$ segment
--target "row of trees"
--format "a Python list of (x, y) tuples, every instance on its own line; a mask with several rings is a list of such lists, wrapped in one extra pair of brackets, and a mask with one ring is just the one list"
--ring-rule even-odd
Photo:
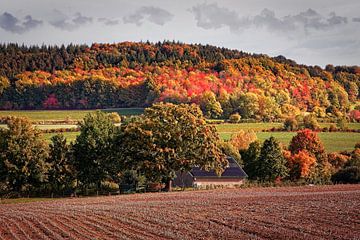
[[(252, 141), (247, 149), (240, 149), (242, 159), (245, 170), (251, 180), (267, 181), (282, 180), (287, 179), (291, 181), (301, 181), (311, 183), (327, 183), (331, 181), (336, 182), (348, 182), (355, 183), (360, 181), (360, 146), (356, 145), (354, 150), (350, 153), (326, 153), (323, 145), (316, 133), (308, 129), (298, 131), (298, 134), (292, 138), (288, 148), (284, 148), (275, 138), (271, 137), (262, 144), (258, 141)], [(242, 139), (246, 141), (251, 133), (247, 133), (248, 137), (242, 133)], [(239, 137), (237, 134), (231, 141)]]
[(101, 190), (105, 185), (123, 183), (129, 181), (136, 182), (141, 177), (149, 183), (165, 183), (169, 186), (177, 171), (188, 172), (195, 166), (199, 166), (206, 170), (214, 169), (220, 175), (227, 165), (226, 155), (234, 157), (244, 168), (250, 180), (269, 181), (277, 181), (284, 180), (317, 183), (337, 182), (359, 182), (360, 166), (360, 148), (358, 144), (352, 153), (326, 153), (322, 144), (316, 133), (308, 129), (300, 131), (292, 140), (288, 148), (284, 148), (275, 138), (271, 137), (262, 143), (256, 140), (256, 133), (241, 131), (227, 142), (221, 141), (214, 127), (207, 125), (200, 109), (196, 105), (168, 104), (157, 104), (145, 110), (144, 115), (129, 119), (117, 127), (113, 124), (112, 116), (99, 111), (88, 115), (80, 125), (80, 133), (74, 143), (68, 144), (64, 136), (56, 134), (48, 145), (43, 139), (38, 130), (33, 128), (28, 120), (20, 118), (11, 118), (8, 122), (8, 128), (0, 130), (0, 193), (13, 192), (17, 194), (29, 194), (50, 193), (61, 194), (82, 190)]
[(188, 171), (194, 166), (200, 166), (205, 169), (213, 169), (220, 174), (227, 164), (225, 156), (218, 145), (219, 139), (218, 135), (213, 127), (207, 125), (199, 108), (194, 105), (159, 104), (145, 110), (144, 116), (129, 120), (117, 128), (113, 123), (109, 115), (99, 112), (87, 115), (80, 125), (80, 134), (74, 143), (69, 145), (61, 134), (52, 137), (50, 145), (47, 145), (40, 135), (38, 130), (32, 128), (31, 123), (25, 119), (13, 118), (8, 121), (8, 129), (0, 131), (0, 181), (3, 192), (27, 193), (50, 192), (59, 194), (76, 188), (81, 189), (100, 189), (105, 182), (121, 183), (127, 172), (131, 171), (146, 177), (147, 181), (155, 183), (163, 182), (168, 183), (173, 178), (176, 171)]

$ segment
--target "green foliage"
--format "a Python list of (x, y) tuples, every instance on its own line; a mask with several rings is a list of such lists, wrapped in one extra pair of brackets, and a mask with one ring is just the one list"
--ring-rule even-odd
[(338, 118), (337, 123), (337, 127), (342, 130), (344, 130), (348, 128), (348, 122), (346, 118), (342, 117), (343, 118)]
[(66, 139), (61, 133), (52, 137), (51, 139), (49, 154), (47, 161), (49, 165), (48, 176), (48, 182), (50, 186), (52, 192), (59, 193), (72, 187), (72, 184), (75, 179), (76, 173), (72, 161), (73, 161), (72, 156), (71, 146), (67, 144)]
[(31, 124), (27, 119), (19, 118), (10, 118), (7, 123), (8, 129), (0, 130), (0, 181), (7, 184), (10, 191), (15, 191), (20, 194), (22, 192), (38, 187), (47, 180), (47, 169), (48, 167), (45, 161), (48, 155), (47, 146), (45, 142), (41, 137), (39, 131), (33, 128)]
[(249, 178), (249, 179), (254, 180), (258, 179), (258, 175), (260, 162), (259, 155), (260, 157), (261, 148), (261, 144), (259, 141), (255, 141), (248, 146), (250, 147), (246, 150), (241, 152), (241, 157), (243, 161), (244, 165), (244, 170), (247, 174)]
[(238, 149), (235, 148), (230, 142), (226, 141), (220, 141), (219, 146), (223, 153), (227, 156), (229, 156), (236, 160), (236, 162), (240, 165), (242, 165), (243, 164), (241, 156)]
[(220, 104), (216, 99), (215, 93), (207, 91), (201, 96), (200, 103), (200, 107), (204, 114), (206, 118), (216, 118), (221, 116), (223, 112), (222, 108)]
[(141, 172), (151, 181), (158, 182), (163, 178), (168, 180), (174, 177), (176, 171), (189, 171), (195, 164), (207, 170), (213, 169), (220, 174), (227, 163), (227, 161), (218, 146), (219, 138), (214, 128), (207, 125), (199, 108), (194, 105), (190, 105), (182, 104), (178, 105), (161, 103), (146, 109), (143, 117), (133, 120), (126, 124), (122, 125), (120, 134), (117, 138), (116, 144), (118, 153), (122, 154), (122, 165)]
[(77, 176), (81, 183), (88, 187), (91, 184), (96, 184), (97, 187), (100, 187), (101, 181), (105, 180), (108, 176), (109, 172), (115, 171), (116, 166), (113, 166), (112, 161), (113, 156), (112, 145), (116, 130), (114, 125), (108, 115), (98, 110), (97, 112), (86, 115), (84, 122), (80, 124), (80, 135), (77, 137), (73, 147), (74, 155), (74, 164), (78, 174)]
[(315, 115), (311, 114), (307, 115), (303, 118), (303, 127), (309, 129), (314, 130), (316, 130), (320, 129), (320, 126), (317, 120)]
[(353, 167), (347, 167), (343, 169), (340, 170), (332, 176), (331, 180), (336, 183), (350, 183), (355, 184), (360, 183), (360, 167), (356, 166), (351, 166)]
[(270, 137), (270, 138), (264, 141), (259, 157), (258, 176), (259, 179), (267, 181), (273, 181), (278, 178), (282, 179), (288, 176), (288, 170), (286, 166), (287, 163), (285, 158), (284, 158), (280, 144), (274, 137)]

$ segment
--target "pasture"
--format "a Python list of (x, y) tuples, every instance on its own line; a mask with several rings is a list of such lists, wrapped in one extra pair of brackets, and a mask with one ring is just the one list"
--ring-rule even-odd
[[(0, 111), (0, 117), (12, 116), (19, 117), (26, 117), (33, 121), (49, 121), (68, 120), (66, 119), (73, 120), (82, 120), (86, 114), (93, 112), (97, 110), (33, 110), (25, 111)], [(104, 109), (100, 110), (108, 113), (112, 112), (116, 112), (123, 116), (138, 115), (142, 114), (144, 110), (143, 108), (116, 108), (112, 109)]]
[[(226, 123), (220, 124), (211, 124), (216, 128), (222, 139), (226, 140), (230, 139), (232, 135), (241, 130), (251, 130), (256, 132), (257, 136), (260, 141), (263, 141), (271, 136), (273, 136), (279, 140), (283, 144), (288, 145), (292, 138), (297, 133), (293, 132), (261, 132), (264, 130), (268, 130), (272, 128), (280, 128), (283, 123), (238, 123), (236, 124)], [(35, 122), (48, 121), (61, 121), (69, 119), (75, 121), (83, 119), (86, 114), (96, 111), (96, 110), (46, 110), (42, 111), (0, 111), (0, 117), (9, 116), (26, 117)], [(360, 133), (342, 132), (321, 132), (319, 136), (328, 152), (336, 151), (352, 150), (357, 142), (360, 142)], [(127, 116), (143, 114), (144, 108), (117, 108), (115, 109), (106, 109), (100, 110), (106, 112), (118, 112), (120, 115)], [(74, 128), (77, 126), (73, 124), (48, 124), (44, 125), (34, 125), (40, 129)], [(63, 135), (67, 138), (68, 142), (74, 141), (79, 133), (77, 132), (64, 132)], [(348, 126), (351, 129), (360, 129), (360, 123), (349, 123)], [(57, 133), (47, 133), (42, 136), (48, 141)], [(320, 127), (329, 127), (332, 123), (320, 123)], [(0, 124), (0, 128), (6, 126)]]
[(181, 192), (137, 194), (114, 196), (83, 198), (61, 199), (50, 201), (10, 204), (0, 204), (0, 239), (151, 239), (350, 239), (358, 239), (360, 235), (360, 185), (333, 185), (331, 186), (314, 186), (240, 189), (225, 189)]
[[(329, 152), (349, 150), (353, 150), (356, 143), (360, 142), (360, 133), (338, 132), (322, 132), (317, 134), (320, 138), (324, 145), (325, 149)], [(268, 138), (272, 136), (279, 140), (283, 144), (287, 146), (291, 142), (292, 137), (296, 135), (296, 132), (256, 132), (257, 137), (261, 142)], [(226, 133), (220, 132), (220, 137), (226, 140), (230, 139), (233, 133)]]

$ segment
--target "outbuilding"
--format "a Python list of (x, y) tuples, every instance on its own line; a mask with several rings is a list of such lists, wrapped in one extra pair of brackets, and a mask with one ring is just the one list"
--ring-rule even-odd
[(176, 177), (173, 181), (173, 187), (185, 187), (204, 188), (208, 188), (221, 186), (228, 187), (234, 187), (243, 184), (247, 176), (247, 175), (233, 157), (227, 157), (228, 162), (229, 162), (228, 166), (224, 171), (221, 176), (217, 175), (214, 170), (208, 171), (203, 170), (199, 167), (195, 167), (189, 172), (178, 172)]

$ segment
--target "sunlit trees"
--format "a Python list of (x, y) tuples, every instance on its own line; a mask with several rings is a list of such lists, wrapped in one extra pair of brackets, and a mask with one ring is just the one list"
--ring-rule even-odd
[(74, 161), (74, 165), (77, 172), (77, 177), (80, 182), (88, 188), (92, 183), (98, 190), (100, 188), (101, 182), (107, 178), (114, 167), (112, 163), (113, 158), (112, 147), (113, 139), (115, 135), (115, 127), (109, 116), (101, 111), (98, 111), (94, 113), (86, 115), (84, 122), (80, 124), (80, 135), (77, 137), (73, 147)]
[(48, 155), (46, 142), (41, 138), (39, 130), (33, 128), (31, 124), (27, 119), (19, 118), (10, 118), (7, 123), (8, 129), (2, 130), (0, 128), (0, 181), (6, 183), (10, 191), (14, 191), (20, 194), (25, 191), (38, 188), (47, 180), (47, 171), (48, 167), (45, 161)]
[(163, 181), (167, 182), (172, 179), (177, 171), (189, 171), (192, 167), (196, 165), (208, 170), (213, 169), (218, 173), (222, 172), (227, 163), (225, 156), (220, 149), (218, 145), (219, 141), (219, 137), (214, 128), (207, 125), (200, 109), (194, 105), (186, 105), (184, 104), (176, 105), (168, 103), (166, 104), (158, 104), (146, 109), (143, 117), (132, 121), (122, 126), (121, 130), (116, 142), (117, 150), (120, 155), (122, 166), (127, 166), (143, 172), (149, 181), (158, 182)]
[(257, 139), (256, 133), (252, 131), (248, 131), (240, 130), (240, 131), (233, 135), (232, 136), (230, 140), (230, 143), (239, 151), (246, 150), (252, 142), (256, 141)]
[(220, 104), (216, 99), (215, 93), (207, 91), (201, 96), (200, 101), (200, 107), (204, 114), (207, 118), (216, 118), (221, 116), (223, 112), (223, 111)]
[(288, 164), (290, 171), (289, 173), (290, 179), (295, 180), (304, 179), (308, 179), (312, 177), (311, 175), (314, 174), (317, 160), (316, 159), (313, 155), (309, 154), (306, 150), (300, 150), (299, 152), (293, 155), (288, 156), (287, 158)]

